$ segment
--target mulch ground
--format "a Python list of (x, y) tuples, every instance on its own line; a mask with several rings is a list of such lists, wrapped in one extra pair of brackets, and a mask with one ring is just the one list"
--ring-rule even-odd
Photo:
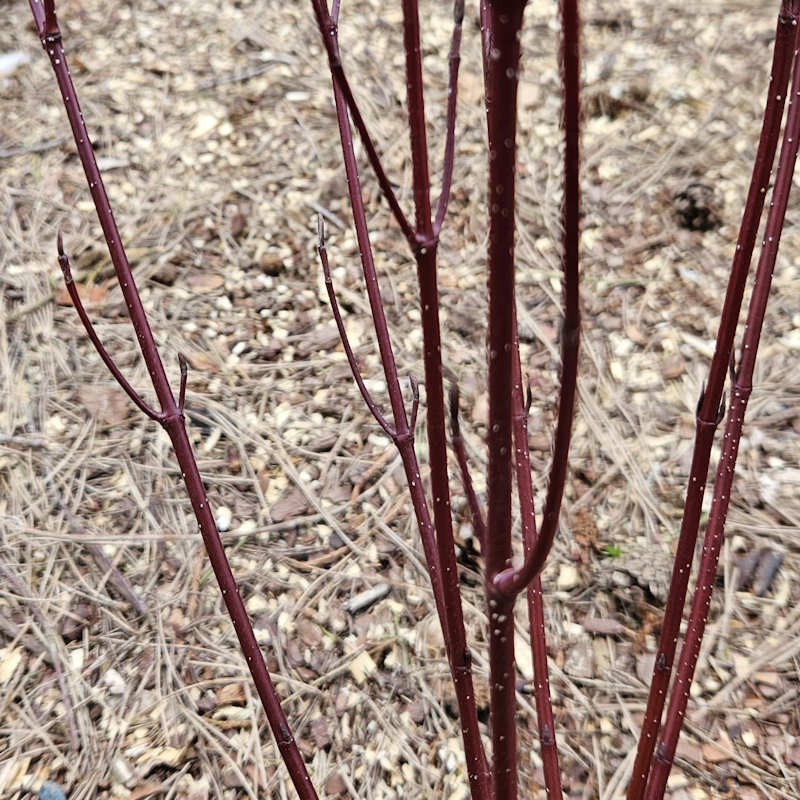
[[(355, 389), (331, 316), (315, 252), (318, 213), (325, 217), (334, 276), (351, 338), (375, 398), (386, 402), (350, 223), (325, 60), (307, 4), (257, 0), (221, 4), (66, 0), (57, 5), (74, 78), (119, 223), (165, 363), (178, 382), (178, 352), (189, 358), (188, 417), (200, 464), (246, 604), (319, 791), (329, 798), (467, 798), (452, 690), (398, 459)], [(83, 296), (107, 347), (135, 386), (150, 392), (47, 63), (24, 1), (0, 0), (0, 392), (0, 798), (22, 800), (52, 780), (73, 800), (293, 797), (240, 657), (163, 432), (136, 412), (91, 348), (62, 287), (55, 257), (56, 233), (62, 231)], [(583, 340), (579, 410), (561, 531), (544, 578), (555, 712), (567, 796), (608, 800), (623, 796), (643, 709), (692, 447), (695, 406), (706, 374), (760, 123), (778, 3), (767, 10), (739, 0), (707, 5), (603, 0), (584, 8), (584, 128)], [(800, 794), (800, 545), (799, 449), (800, 219), (794, 199), (787, 219), (740, 459), (716, 594), (669, 798), (794, 798)], [(559, 95), (555, 3), (531, 0), (527, 9), (520, 119), (519, 295), (523, 361), (534, 391), (529, 445), (540, 497), (545, 486), (558, 375), (559, 275)], [(477, 12), (471, 3), (465, 27), (453, 196), (440, 251), (445, 359), (461, 390), (464, 428), (479, 493), (485, 459), (485, 158)], [(365, 0), (344, 7), (341, 51), (403, 205), (411, 206), (399, 8)], [(414, 263), (365, 171), (372, 235), (401, 374), (422, 376)], [(423, 2), (432, 170), (440, 170), (451, 10), (448, 3)], [(520, 780), (526, 797), (543, 796), (525, 618), (519, 617)], [(478, 556), (463, 566), (464, 599), (482, 714), (486, 716), (486, 621)], [(467, 506), (458, 491), (453, 502), (463, 551), (471, 535)], [(355, 613), (347, 601), (376, 586), (380, 600)]]

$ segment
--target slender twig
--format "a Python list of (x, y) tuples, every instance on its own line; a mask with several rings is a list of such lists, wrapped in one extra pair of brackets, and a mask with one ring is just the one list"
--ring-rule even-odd
[[(416, 229), (402, 229), (414, 249), (421, 289), (424, 360), (433, 511), (432, 520), (421, 479), (413, 442), (413, 428), (409, 428), (401, 401), (401, 392), (378, 285), (368, 233), (359, 176), (352, 145), (351, 118), (366, 146), (364, 131), (359, 124), (360, 114), (341, 70), (337, 37), (337, 16), (328, 14), (323, 0), (312, 0), (315, 16), (328, 53), (348, 187), (373, 321), (394, 418), (395, 442), (400, 452), (423, 545), (454, 683), (461, 718), (471, 792), (474, 800), (489, 800), (488, 767), (481, 738), (471, 674), (471, 658), (466, 641), (454, 548), (447, 468), (447, 453), (436, 279), (436, 240), (432, 228), (419, 40), (419, 19), (415, 0), (405, 0), (403, 7), (409, 110), (409, 125), (411, 133)], [(370, 159), (382, 190), (391, 206), (393, 196), (376, 155)], [(415, 400), (412, 417), (419, 405)]]
[[(402, 0), (407, 97), (407, 114), (412, 164), (412, 185), (414, 201), (416, 246), (414, 252), (417, 268), (423, 340), (423, 362), (426, 392), (426, 420), (433, 516), (444, 591), (446, 619), (445, 638), (450, 642), (451, 666), (459, 704), (471, 791), (474, 799), (488, 796), (489, 788), (488, 768), (479, 731), (471, 671), (471, 658), (466, 639), (455, 546), (450, 496), (447, 438), (437, 271), (438, 233), (434, 228), (431, 216), (430, 179), (423, 83), (418, 0)], [(445, 164), (445, 172), (453, 167)]]
[(64, 250), (62, 236), (59, 232), (57, 240), (58, 262), (61, 269), (68, 294), (90, 340), (104, 363), (120, 386), (140, 410), (148, 417), (159, 422), (163, 419), (163, 414), (157, 411), (147, 404), (130, 384), (120, 371), (99, 338), (81, 300), (77, 287), (73, 279), (69, 259)]
[[(278, 748), (301, 800), (317, 800), (317, 796), (273, 685), (222, 544), (188, 436), (182, 411), (186, 377), (185, 365), (181, 365), (180, 405), (176, 402), (139, 295), (96, 161), (67, 63), (60, 30), (56, 20), (53, 0), (45, 0), (45, 14), (38, 0), (29, 0), (41, 41), (51, 61), (95, 207), (136, 336), (161, 408), (156, 418), (169, 435), (203, 540), (243, 654), (250, 670)], [(122, 377), (106, 353), (103, 359), (117, 380)], [(82, 306), (73, 285), (72, 299), (80, 316)], [(81, 317), (88, 334), (92, 326), (85, 313)], [(100, 343), (96, 336), (92, 340), (96, 347)], [(100, 345), (101, 358), (105, 352)], [(124, 390), (127, 382), (120, 382)]]
[(459, 419), (459, 392), (457, 386), (453, 385), (450, 390), (449, 397), (449, 403), (451, 430), (451, 442), (458, 462), (461, 479), (462, 487), (467, 500), (473, 525), (473, 529), (481, 548), (481, 552), (485, 552), (486, 542), (486, 529), (483, 511), (476, 495), (471, 475), (464, 441), (461, 433)]
[(372, 138), (364, 120), (341, 62), (338, 41), (338, 11), (339, 3), (335, 2), (330, 13), (324, 0), (311, 0), (320, 33), (328, 55), (330, 70), (334, 80), (342, 93), (343, 99), (352, 119), (383, 194), (406, 239), (412, 244), (415, 240), (415, 233), (400, 205), (390, 182), (384, 170)]
[(690, 616), (662, 733), (656, 749), (655, 759), (645, 795), (646, 800), (661, 800), (671, 768), (706, 625), (722, 542), (746, 408), (751, 393), (754, 368), (764, 320), (800, 142), (800, 60), (795, 59), (790, 102), (778, 162), (772, 199), (767, 216), (764, 238), (749, 306), (723, 439), (722, 450), (716, 474), (711, 508)]
[(577, 0), (561, 0), (562, 31), (561, 64), (564, 98), (564, 166), (562, 216), (562, 263), (564, 316), (561, 333), (561, 382), (556, 429), (554, 435), (553, 456), (542, 520), (535, 547), (527, 553), (523, 566), (517, 570), (509, 569), (499, 574), (494, 581), (503, 594), (513, 595), (522, 590), (543, 567), (552, 546), (556, 534), (565, 485), (576, 395), (580, 331), (579, 276), (580, 206), (580, 63), (579, 41), (580, 29)]
[(450, 195), (454, 165), (455, 131), (457, 104), (457, 94), (462, 28), (464, 13), (464, 0), (454, 0), (454, 6), (453, 11), (454, 23), (449, 58), (449, 68), (447, 106), (445, 128), (446, 133), (442, 174), (442, 186), (433, 227), (435, 236), (439, 234), (447, 211)]
[(357, 360), (350, 344), (333, 285), (327, 250), (325, 245), (323, 224), (320, 216), (319, 221), (318, 253), (323, 270), (325, 285), (335, 323), (337, 327), (350, 369), (359, 390), (368, 408), (380, 426), (393, 441), (397, 435), (396, 431), (386, 419), (373, 399), (364, 382)]
[(412, 166), (412, 182), (417, 240), (423, 248), (428, 245), (433, 233), (431, 215), (430, 184), (422, 70), (419, 14), (417, 0), (402, 0), (403, 30), (406, 75), (407, 109)]
[(403, 0), (403, 30), (406, 59), (407, 112), (412, 162), (412, 180), (415, 212), (416, 238), (415, 256), (420, 297), (426, 401), (427, 434), (434, 524), (445, 592), (447, 621), (446, 636), (450, 640), (454, 675), (462, 720), (471, 790), (474, 798), (486, 796), (489, 790), (488, 769), (479, 732), (471, 675), (471, 658), (466, 641), (451, 509), (448, 463), (448, 456), (437, 273), (438, 234), (434, 229), (431, 217), (430, 180), (426, 131), (418, 4), (416, 0)]
[[(534, 691), (546, 793), (549, 800), (561, 800), (562, 790), (550, 688), (541, 576), (536, 574), (527, 587), (527, 604), (534, 676)], [(512, 418), (514, 445), (514, 459), (524, 551), (526, 555), (535, 548), (537, 535), (527, 427), (530, 393), (528, 388), (528, 403), (523, 395), (517, 318), (514, 311), (514, 352), (512, 362)]]
[(695, 549), (715, 432), (724, 414), (723, 392), (752, 256), (778, 141), (785, 100), (797, 38), (800, 3), (795, 0), (791, 4), (785, 3), (778, 18), (770, 80), (758, 147), (723, 306), (708, 382), (697, 405), (695, 440), (681, 526), (645, 715), (627, 796), (629, 800), (641, 800), (646, 786), (672, 670)]

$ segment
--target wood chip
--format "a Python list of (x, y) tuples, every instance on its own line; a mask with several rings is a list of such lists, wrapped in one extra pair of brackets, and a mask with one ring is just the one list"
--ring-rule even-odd
[(362, 651), (350, 661), (348, 666), (350, 673), (358, 685), (363, 685), (372, 674), (377, 670), (377, 666), (369, 653), (365, 651)]
[(304, 514), (308, 512), (309, 508), (308, 502), (305, 496), (299, 489), (293, 488), (273, 505), (270, 510), (270, 516), (274, 522), (282, 522)]
[(387, 583), (381, 582), (367, 589), (348, 599), (343, 605), (344, 609), (353, 616), (369, 608), (375, 603), (384, 598), (391, 592), (391, 586)]
[(630, 634), (629, 629), (617, 620), (605, 618), (590, 617), (592, 618), (585, 618), (583, 622), (583, 626), (589, 633), (606, 636), (620, 636)]

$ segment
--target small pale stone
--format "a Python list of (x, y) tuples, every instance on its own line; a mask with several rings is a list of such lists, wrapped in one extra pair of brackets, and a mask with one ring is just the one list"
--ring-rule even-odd
[(127, 760), (122, 756), (118, 756), (113, 759), (111, 766), (111, 771), (112, 779), (116, 782), (127, 786), (135, 777), (133, 769)]
[(349, 663), (349, 670), (358, 685), (363, 685), (370, 676), (377, 670), (377, 666), (371, 656), (366, 651), (362, 651)]
[(569, 591), (577, 587), (580, 583), (580, 575), (578, 569), (574, 564), (566, 563), (561, 563), (557, 580), (557, 588), (561, 591)]
[(753, 731), (748, 729), (742, 732), (741, 738), (742, 742), (749, 748), (754, 748), (757, 742), (757, 737)]
[(221, 506), (216, 509), (215, 518), (216, 524), (219, 532), (225, 532), (230, 529), (232, 520), (232, 512), (227, 506)]
[(125, 683), (123, 678), (119, 672), (113, 668), (109, 668), (102, 679), (110, 694), (115, 695), (123, 695), (125, 692)]
[(269, 607), (267, 600), (262, 594), (254, 594), (246, 601), (246, 609), (249, 614), (253, 616), (266, 612)]

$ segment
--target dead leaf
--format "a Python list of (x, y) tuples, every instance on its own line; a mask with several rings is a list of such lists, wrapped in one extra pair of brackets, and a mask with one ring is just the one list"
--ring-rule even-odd
[(128, 800), (142, 800), (152, 795), (162, 794), (163, 790), (163, 784), (159, 782), (146, 782), (132, 791), (128, 796)]
[(725, 732), (721, 731), (717, 741), (704, 743), (702, 747), (703, 756), (708, 763), (720, 763), (730, 760), (733, 755), (731, 744)]
[[(107, 297), (109, 288), (109, 283), (97, 284), (83, 284), (75, 282), (75, 287), (79, 294), (81, 302), (86, 310), (96, 310), (102, 307)], [(72, 306), (73, 304), (66, 287), (62, 287), (56, 295), (56, 304), (63, 306)]]
[(247, 702), (247, 697), (243, 683), (237, 682), (238, 683), (229, 684), (220, 688), (216, 693), (217, 700), (220, 705), (231, 704), (238, 704), (243, 705)]
[(225, 280), (223, 275), (214, 273), (207, 273), (197, 273), (189, 276), (186, 281), (189, 289), (198, 292), (210, 292), (220, 289), (224, 284)]
[(301, 618), (296, 622), (297, 633), (302, 642), (308, 647), (313, 648), (318, 648), (322, 640), (322, 633), (319, 626), (315, 623), (307, 619)]
[(621, 623), (616, 620), (608, 618), (586, 618), (583, 622), (584, 629), (593, 634), (608, 636), (621, 636), (629, 633), (628, 629)]
[(686, 367), (684, 358), (680, 356), (672, 356), (663, 360), (661, 364), (661, 371), (662, 377), (668, 380), (672, 380), (677, 378), (684, 374)]
[(230, 219), (230, 231), (233, 238), (238, 239), (245, 231), (248, 221), (248, 217), (244, 213), (238, 212)]
[(301, 515), (307, 512), (309, 508), (308, 501), (300, 490), (295, 488), (291, 490), (275, 503), (270, 510), (270, 516), (274, 522), (281, 522)]
[(218, 364), (210, 355), (203, 351), (193, 351), (185, 354), (187, 361), (192, 369), (200, 371), (213, 372), (218, 372)]
[(347, 786), (340, 773), (337, 772), (330, 775), (327, 779), (325, 785), (326, 794), (331, 797), (336, 797), (345, 794), (347, 791)]
[(68, 642), (75, 641), (80, 638), (83, 634), (84, 629), (88, 628), (98, 619), (97, 609), (94, 604), (85, 602), (77, 602), (69, 612), (62, 617), (59, 623), (59, 632), (64, 641)]
[(114, 384), (108, 385), (98, 385), (82, 385), (78, 390), (78, 398), (80, 402), (86, 409), (90, 415), (103, 425), (112, 425), (117, 424), (128, 416), (131, 406), (130, 401), (121, 389)]

